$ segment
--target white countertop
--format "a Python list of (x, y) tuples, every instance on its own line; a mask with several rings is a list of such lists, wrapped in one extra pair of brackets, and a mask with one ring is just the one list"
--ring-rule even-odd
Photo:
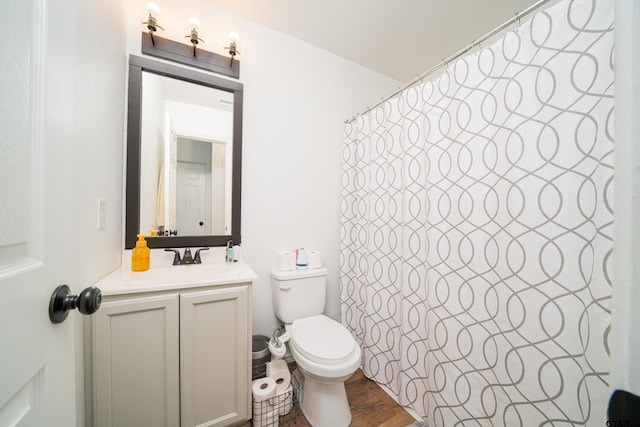
[[(94, 284), (101, 290), (103, 296), (160, 291), (205, 286), (216, 286), (243, 283), (252, 283), (258, 276), (242, 261), (228, 263), (224, 261), (224, 252), (215, 247), (209, 250), (201, 252), (202, 264), (182, 265), (172, 266), (173, 254), (160, 249), (151, 249), (151, 265), (149, 270), (142, 272), (132, 272), (130, 266), (131, 250), (124, 250), (122, 266)], [(192, 252), (195, 257), (195, 251), (192, 247)], [(185, 249), (180, 249), (181, 255)]]

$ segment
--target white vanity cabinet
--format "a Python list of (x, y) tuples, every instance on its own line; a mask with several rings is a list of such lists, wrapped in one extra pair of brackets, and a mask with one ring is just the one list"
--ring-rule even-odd
[(101, 307), (89, 320), (88, 359), (92, 366), (90, 402), (87, 413), (92, 412), (93, 426), (98, 427), (161, 427), (225, 426), (241, 424), (251, 419), (251, 282), (255, 277), (243, 282), (239, 276), (231, 283), (189, 283), (141, 286), (125, 282), (127, 293), (102, 282), (103, 300)]
[(105, 298), (99, 310), (93, 317), (93, 356), (94, 414), (96, 427), (137, 426), (180, 426), (179, 365), (179, 295), (175, 293), (150, 296), (133, 296), (122, 299)]

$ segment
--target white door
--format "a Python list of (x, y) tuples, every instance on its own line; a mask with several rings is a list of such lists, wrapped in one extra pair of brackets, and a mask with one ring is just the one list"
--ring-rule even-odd
[(206, 174), (206, 166), (204, 163), (179, 161), (177, 169), (177, 188), (176, 192), (177, 216), (177, 223), (179, 235), (186, 236), (206, 235), (211, 234), (210, 224), (205, 214), (206, 194), (205, 190), (206, 186), (205, 178)]
[(57, 286), (71, 280), (69, 249), (71, 242), (71, 145), (73, 138), (73, 82), (75, 39), (75, 0), (21, 0), (0, 2), (0, 426), (39, 426), (66, 427), (75, 425), (76, 406), (75, 391), (73, 322), (78, 317), (77, 313), (71, 314), (66, 322), (56, 325), (51, 323), (47, 314), (51, 294)]

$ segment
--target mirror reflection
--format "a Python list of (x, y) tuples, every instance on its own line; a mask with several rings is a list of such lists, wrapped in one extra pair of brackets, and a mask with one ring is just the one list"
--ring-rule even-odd
[(125, 249), (134, 248), (138, 233), (149, 234), (151, 230), (162, 230), (162, 235), (146, 239), (150, 248), (162, 248), (226, 246), (228, 241), (241, 243), (241, 194), (243, 85), (236, 81), (143, 57), (131, 55), (129, 61), (127, 136)]
[(159, 230), (159, 236), (185, 236), (232, 235), (232, 222), (233, 106), (233, 93), (143, 71), (142, 76), (142, 88), (140, 172), (140, 230)]

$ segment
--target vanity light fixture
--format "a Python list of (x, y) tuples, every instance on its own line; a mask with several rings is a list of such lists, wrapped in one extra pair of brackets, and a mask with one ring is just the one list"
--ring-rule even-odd
[(147, 21), (143, 22), (147, 27), (153, 45), (155, 45), (153, 34), (159, 29), (164, 30), (164, 28), (157, 24), (157, 20), (160, 14), (160, 10), (157, 4), (150, 2), (147, 6), (148, 17)]
[(228, 36), (229, 38), (229, 46), (226, 46), (223, 48), (229, 50), (230, 58), (231, 56), (230, 66), (233, 66), (233, 62), (235, 58), (236, 54), (240, 54), (241, 53), (237, 50), (237, 46), (239, 39), (239, 35), (235, 32), (230, 32)]
[(199, 37), (200, 25), (199, 19), (192, 17), (188, 19), (189, 33), (185, 36), (189, 41), (191, 45), (153, 35), (158, 29), (165, 30), (156, 23), (161, 11), (156, 3), (148, 3), (147, 7), (148, 15), (147, 21), (143, 23), (149, 32), (143, 30), (141, 40), (141, 50), (143, 54), (210, 71), (234, 78), (239, 78), (240, 70), (240, 60), (235, 60), (235, 56), (239, 54), (237, 47), (239, 37), (237, 33), (233, 32), (229, 34), (229, 46), (225, 47), (231, 56), (231, 62), (229, 65), (229, 58), (225, 55), (207, 51), (201, 48), (197, 49), (199, 43), (204, 43), (203, 39)]
[(192, 43), (193, 47), (193, 56), (196, 57), (196, 47), (199, 42), (203, 42), (205, 41), (198, 36), (199, 25), (200, 26), (199, 20), (195, 17), (191, 17), (188, 22), (190, 29), (190, 34), (185, 36), (186, 37), (190, 38), (190, 42)]

